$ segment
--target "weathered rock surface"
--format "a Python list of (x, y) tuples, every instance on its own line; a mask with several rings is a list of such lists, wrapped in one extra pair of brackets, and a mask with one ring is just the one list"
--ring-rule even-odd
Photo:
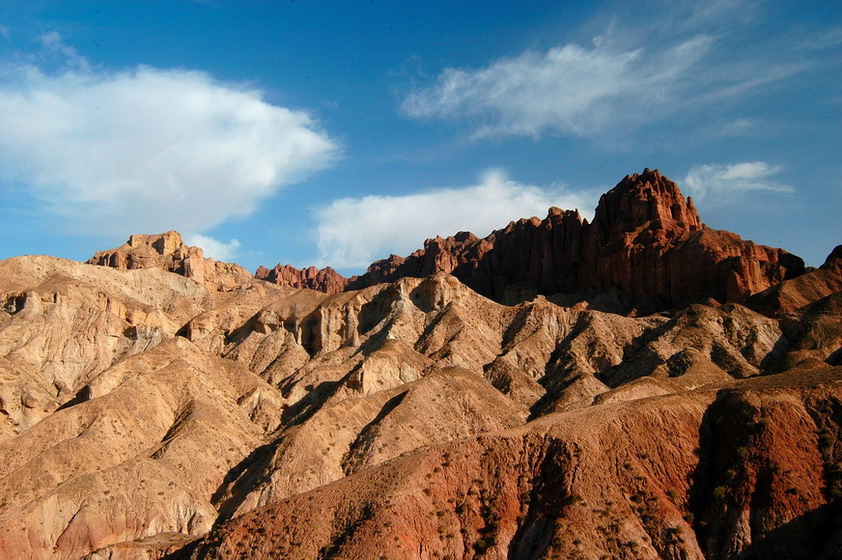
[[(258, 281), (235, 266), (208, 260), (173, 234), (133, 237), (125, 247), (96, 255), (102, 267), (47, 257), (20, 257), (0, 262), (0, 530), (0, 559), (325, 558), (837, 558), (842, 552), (842, 297), (838, 249), (820, 269), (797, 276), (786, 252), (750, 245), (733, 235), (707, 229), (673, 185), (652, 171), (605, 195), (600, 216), (590, 225), (571, 213), (552, 211), (548, 220), (520, 221), (482, 241), (467, 234), (448, 239), (430, 253), (432, 274), (331, 293)], [(507, 306), (472, 289), (458, 277), (481, 279), (491, 265), (504, 283), (487, 285), (518, 303)], [(741, 304), (712, 302), (707, 286), (747, 293), (783, 280)], [(571, 287), (591, 273), (616, 279), (588, 294), (557, 290), (559, 277)], [(633, 267), (648, 261), (676, 299), (635, 299), (663, 287)], [(708, 280), (672, 278), (691, 262), (708, 262), (696, 272)], [(683, 298), (697, 303), (642, 317), (643, 312)], [(553, 259), (557, 248), (580, 265), (570, 272)], [(535, 294), (534, 278), (546, 278), (549, 297)], [(730, 269), (734, 257), (758, 268)], [(634, 301), (641, 313), (622, 315)], [(398, 269), (412, 260), (393, 258)]]
[(365, 472), (257, 509), (222, 524), (172, 558), (214, 559), (251, 558), (419, 558), (730, 558), (739, 557), (836, 558), (841, 551), (839, 498), (826, 485), (826, 470), (840, 459), (838, 445), (827, 445), (824, 434), (839, 434), (842, 369), (735, 382), (725, 386), (551, 415), (521, 427), (420, 450)]
[(255, 272), (256, 278), (282, 286), (297, 288), (306, 288), (332, 294), (343, 291), (349, 280), (338, 273), (329, 266), (319, 270), (312, 266), (304, 269), (298, 269), (290, 265), (280, 263), (271, 270), (261, 266)]
[(842, 290), (842, 245), (838, 245), (828, 256), (822, 266), (797, 277), (780, 283), (752, 296), (746, 301), (746, 305), (759, 312), (771, 317), (780, 316), (795, 312), (799, 309), (813, 302)]
[(219, 262), (204, 257), (202, 249), (198, 247), (185, 245), (180, 234), (175, 231), (169, 231), (162, 234), (152, 235), (132, 235), (124, 245), (110, 250), (97, 252), (88, 260), (88, 264), (101, 265), (123, 270), (151, 268), (159, 268), (191, 278), (211, 289), (222, 291), (234, 289), (245, 283), (252, 276), (245, 269), (235, 264)]
[(481, 294), (501, 302), (523, 301), (537, 294), (566, 294), (576, 300), (591, 299), (600, 294), (610, 294), (617, 309), (637, 308), (644, 313), (710, 297), (720, 302), (741, 302), (751, 295), (804, 272), (804, 261), (785, 251), (755, 244), (729, 232), (709, 229), (702, 224), (691, 199), (685, 199), (675, 184), (657, 171), (647, 170), (641, 175), (630, 175), (601, 197), (592, 224), (582, 219), (577, 211), (551, 209), (546, 219), (520, 219), (482, 239), (465, 232), (446, 238), (437, 237), (426, 241), (424, 248), (405, 258), (395, 256), (373, 263), (366, 274), (349, 282), (348, 289), (354, 289), (404, 277), (423, 277), (438, 271), (450, 273)]
[(0, 558), (78, 558), (102, 546), (168, 532), (197, 535), (211, 528), (217, 514), (209, 499), (228, 471), (258, 445), (267, 426), (253, 419), (278, 417), (281, 399), (261, 401), (256, 409), (244, 396), (268, 388), (264, 382), (236, 363), (204, 354), (180, 336), (113, 366), (88, 381), (87, 400), (65, 406), (20, 435), (0, 444), (5, 459), (0, 475)]

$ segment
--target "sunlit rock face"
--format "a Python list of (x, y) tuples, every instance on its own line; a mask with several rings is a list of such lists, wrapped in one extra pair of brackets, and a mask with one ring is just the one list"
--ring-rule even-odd
[(0, 558), (68, 559), (263, 558), (740, 558), (744, 557), (835, 558), (842, 554), (842, 470), (842, 272), (838, 247), (822, 267), (802, 274), (797, 257), (703, 227), (690, 201), (656, 171), (628, 177), (603, 197), (593, 224), (572, 212), (552, 209), (547, 220), (521, 220), (482, 240), (467, 234), (430, 241), (427, 249), (394, 264), (429, 263), (415, 273), (333, 293), (260, 280), (235, 265), (204, 259), (199, 248), (185, 246), (177, 233), (131, 237), (127, 245), (96, 254), (91, 265), (39, 255), (0, 261), (0, 502)]
[(304, 269), (298, 269), (290, 265), (277, 264), (272, 270), (260, 266), (255, 273), (256, 278), (284, 286), (296, 288), (307, 288), (331, 294), (343, 291), (349, 281), (330, 267), (318, 269), (312, 266)]
[(465, 232), (446, 238), (427, 239), (424, 248), (405, 258), (395, 256), (373, 263), (364, 276), (350, 280), (349, 288), (358, 288), (407, 276), (422, 277), (440, 270), (451, 274), (482, 295), (509, 304), (538, 295), (560, 295), (567, 302), (587, 300), (606, 309), (647, 313), (710, 297), (720, 302), (742, 302), (749, 296), (805, 272), (803, 260), (784, 251), (744, 241), (734, 233), (709, 229), (702, 223), (691, 199), (685, 199), (676, 185), (657, 171), (646, 170), (641, 174), (630, 175), (601, 197), (592, 224), (582, 219), (578, 212), (551, 208), (546, 219), (520, 219), (482, 239)]

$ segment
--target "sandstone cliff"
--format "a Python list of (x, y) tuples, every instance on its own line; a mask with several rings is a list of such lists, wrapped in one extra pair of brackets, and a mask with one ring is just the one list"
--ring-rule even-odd
[(262, 266), (257, 269), (255, 273), (256, 278), (279, 285), (295, 288), (307, 288), (331, 294), (343, 291), (349, 281), (330, 267), (318, 269), (312, 266), (304, 269), (298, 269), (290, 265), (278, 264), (271, 270)]
[(162, 234), (152, 235), (132, 235), (124, 245), (110, 250), (96, 252), (87, 262), (91, 264), (106, 266), (123, 270), (151, 268), (159, 268), (191, 278), (212, 289), (223, 291), (233, 289), (245, 282), (251, 275), (243, 268), (235, 264), (219, 262), (204, 257), (202, 249), (198, 247), (185, 245), (180, 234), (175, 231), (169, 231)]
[(729, 232), (709, 229), (702, 224), (691, 199), (685, 199), (676, 185), (657, 171), (647, 170), (641, 174), (630, 175), (601, 197), (592, 224), (582, 219), (578, 212), (551, 208), (546, 219), (520, 219), (482, 239), (464, 232), (451, 237), (428, 239), (423, 248), (405, 258), (395, 256), (373, 263), (363, 276), (350, 280), (348, 290), (406, 277), (422, 277), (437, 271), (450, 273), (481, 294), (501, 302), (521, 301), (537, 294), (567, 294), (566, 301), (596, 299), (601, 294), (610, 296), (617, 309), (637, 308), (645, 313), (711, 297), (720, 302), (742, 302), (750, 295), (805, 272), (802, 259), (781, 250), (755, 244)]

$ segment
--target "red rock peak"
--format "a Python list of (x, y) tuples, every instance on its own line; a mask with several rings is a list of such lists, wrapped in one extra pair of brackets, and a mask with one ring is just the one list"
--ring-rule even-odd
[(659, 171), (646, 168), (642, 174), (627, 175), (622, 181), (600, 198), (596, 211), (593, 224), (599, 229), (602, 243), (622, 238), (624, 233), (632, 232), (647, 226), (660, 226), (666, 229), (679, 229), (689, 232), (700, 230), (703, 226), (691, 198), (685, 198), (675, 183), (664, 176)]

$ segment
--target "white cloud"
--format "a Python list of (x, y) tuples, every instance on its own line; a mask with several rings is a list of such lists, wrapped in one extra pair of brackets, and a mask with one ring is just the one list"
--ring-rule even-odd
[(86, 71), (90, 70), (90, 65), (87, 58), (79, 54), (75, 48), (65, 43), (59, 33), (55, 31), (49, 31), (39, 36), (39, 41), (48, 53), (54, 54), (61, 58), (62, 62), (68, 66), (77, 67)]
[(7, 41), (11, 39), (11, 31), (9, 27), (5, 25), (0, 25), (0, 37), (2, 37)]
[(781, 171), (781, 167), (772, 165), (762, 161), (738, 163), (733, 165), (715, 164), (694, 164), (682, 182), (682, 189), (699, 200), (704, 200), (708, 195), (726, 199), (732, 198), (739, 194), (751, 191), (769, 191), (781, 193), (790, 193), (794, 191), (793, 187), (780, 183), (771, 178)]
[(690, 75), (696, 62), (710, 50), (712, 38), (700, 36), (674, 46), (662, 54), (646, 52), (642, 49), (626, 50), (616, 49), (606, 42), (597, 42), (591, 49), (572, 44), (551, 49), (545, 53), (527, 52), (517, 57), (496, 61), (486, 68), (470, 71), (451, 68), (445, 69), (434, 86), (414, 92), (403, 102), (402, 109), (413, 117), (479, 117), (486, 123), (477, 130), (478, 135), (505, 134), (536, 136), (548, 131), (581, 136), (591, 136), (606, 129), (649, 118), (665, 103), (676, 103), (679, 96), (682, 80)]
[(407, 115), (417, 118), (464, 119), (473, 124), (475, 137), (509, 135), (538, 137), (547, 134), (608, 138), (626, 135), (630, 131), (649, 123), (663, 122), (678, 114), (684, 118), (701, 108), (726, 100), (742, 99), (763, 90), (760, 85), (781, 80), (799, 70), (799, 65), (770, 60), (725, 46), (725, 33), (718, 33), (710, 18), (724, 18), (721, 8), (702, 15), (697, 9), (688, 14), (682, 7), (684, 28), (680, 34), (664, 30), (664, 22), (676, 14), (638, 25), (609, 23), (605, 34), (595, 38), (591, 46), (569, 43), (542, 51), (526, 51), (517, 56), (499, 59), (480, 69), (445, 68), (432, 85), (415, 90), (404, 99), (401, 108)]
[(400, 196), (372, 196), (339, 199), (317, 212), (317, 235), (320, 254), (320, 266), (329, 265), (340, 268), (361, 268), (391, 253), (405, 255), (421, 247), (425, 239), (438, 235), (447, 236), (463, 230), (483, 236), (519, 217), (544, 216), (551, 205), (566, 208), (590, 208), (591, 201), (558, 185), (542, 188), (509, 180), (499, 170), (485, 173), (480, 184), (461, 188), (447, 188)]
[(117, 72), (90, 68), (82, 57), (63, 46), (58, 35), (44, 35), (41, 42), (64, 55), (72, 67), (51, 75), (30, 64), (8, 64), (0, 66), (0, 182), (25, 190), (72, 232), (115, 235), (173, 229), (201, 233), (232, 217), (248, 215), (260, 201), (273, 194), (280, 186), (293, 183), (334, 163), (339, 148), (307, 113), (266, 103), (260, 90), (218, 81), (204, 72), (143, 67)]
[(185, 237), (185, 243), (188, 245), (197, 246), (203, 249), (204, 256), (212, 258), (218, 261), (231, 261), (237, 256), (237, 252), (240, 246), (240, 241), (233, 239), (227, 243), (218, 240), (212, 237), (200, 234), (192, 234)]

